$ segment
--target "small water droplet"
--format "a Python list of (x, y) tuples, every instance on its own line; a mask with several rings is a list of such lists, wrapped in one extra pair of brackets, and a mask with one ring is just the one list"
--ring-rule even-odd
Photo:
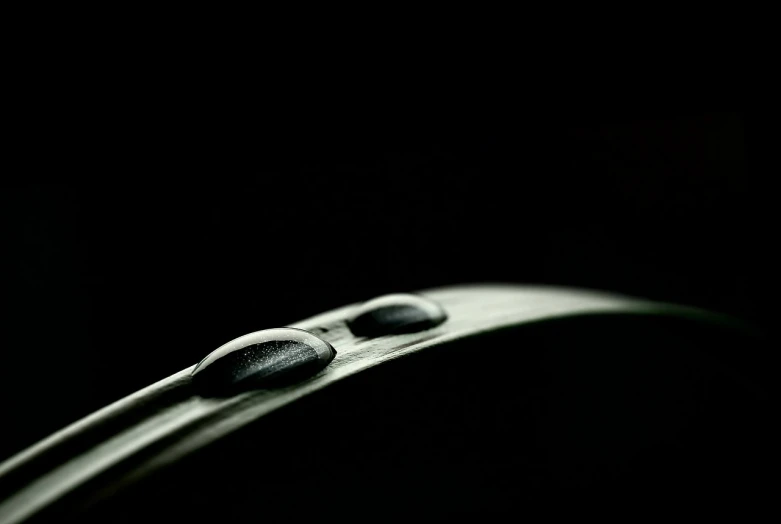
[(193, 384), (201, 394), (214, 395), (226, 393), (232, 393), (243, 390), (285, 384), (312, 375), (329, 364), (336, 355), (335, 349), (327, 342), (306, 331), (293, 328), (274, 328), (248, 334), (230, 341), (211, 353), (196, 366), (192, 373)]
[(373, 299), (363, 304), (347, 323), (353, 334), (357, 336), (372, 337), (393, 334), (418, 332), (438, 326), (447, 319), (447, 315), (442, 307), (434, 301), (421, 296), (410, 294), (390, 294)]

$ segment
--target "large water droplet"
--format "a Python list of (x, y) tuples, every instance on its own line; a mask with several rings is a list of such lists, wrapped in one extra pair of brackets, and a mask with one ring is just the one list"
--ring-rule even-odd
[(312, 375), (329, 364), (336, 355), (335, 349), (327, 342), (306, 331), (293, 328), (274, 328), (248, 334), (230, 341), (211, 353), (198, 364), (192, 373), (193, 384), (200, 393), (210, 395), (229, 393), (249, 389), (285, 384)]
[(347, 323), (353, 334), (357, 336), (373, 337), (383, 335), (416, 332), (432, 328), (442, 323), (447, 319), (447, 315), (442, 307), (432, 300), (414, 294), (390, 294), (373, 299), (363, 304)]

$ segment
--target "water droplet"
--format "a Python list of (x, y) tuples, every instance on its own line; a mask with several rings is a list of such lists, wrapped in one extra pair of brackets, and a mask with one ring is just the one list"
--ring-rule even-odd
[(306, 331), (293, 328), (274, 328), (248, 334), (230, 341), (211, 353), (198, 364), (192, 373), (193, 384), (200, 393), (210, 395), (235, 392), (243, 390), (285, 384), (312, 375), (329, 364), (336, 355), (335, 349), (327, 342)]
[(447, 319), (447, 315), (442, 307), (434, 301), (421, 296), (410, 294), (391, 294), (372, 299), (361, 306), (355, 314), (347, 323), (353, 334), (357, 336), (373, 337), (382, 335), (417, 332), (432, 328), (442, 323)]

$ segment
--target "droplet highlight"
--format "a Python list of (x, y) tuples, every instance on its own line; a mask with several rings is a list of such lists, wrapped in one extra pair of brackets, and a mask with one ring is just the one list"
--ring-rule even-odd
[(250, 389), (270, 387), (288, 384), (315, 374), (329, 364), (335, 357), (336, 351), (331, 344), (306, 331), (294, 328), (274, 328), (248, 334), (228, 342), (211, 353), (196, 366), (191, 375), (194, 386), (199, 393), (207, 395), (217, 395), (233, 393)]
[(368, 337), (373, 337), (385, 335), (417, 332), (433, 328), (445, 322), (447, 315), (443, 308), (437, 303), (427, 298), (418, 295), (408, 294), (391, 294), (372, 299), (361, 306), (347, 323), (348, 327), (355, 336)]

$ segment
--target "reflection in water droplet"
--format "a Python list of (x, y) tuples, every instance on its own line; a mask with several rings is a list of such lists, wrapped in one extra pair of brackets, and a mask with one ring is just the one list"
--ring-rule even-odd
[(312, 375), (329, 364), (336, 355), (335, 349), (327, 342), (306, 331), (293, 328), (275, 328), (252, 333), (230, 341), (211, 353), (198, 364), (192, 373), (193, 384), (201, 394), (215, 395), (262, 387), (284, 384)]
[(392, 294), (379, 297), (369, 301), (362, 305), (351, 319), (347, 322), (350, 329), (354, 335), (359, 336), (372, 337), (393, 334), (417, 332), (435, 327), (447, 320), (447, 315), (442, 307), (434, 301), (417, 295), (407, 294)]

